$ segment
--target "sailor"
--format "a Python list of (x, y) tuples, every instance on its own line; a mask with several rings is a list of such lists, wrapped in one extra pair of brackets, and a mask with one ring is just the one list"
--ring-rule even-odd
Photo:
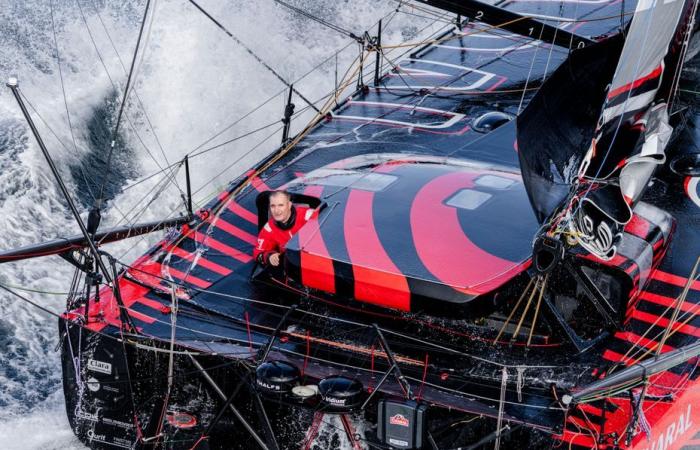
[(271, 193), (269, 197), (269, 205), (270, 219), (261, 230), (258, 237), (257, 244), (253, 255), (256, 260), (263, 265), (276, 267), (280, 266), (281, 256), (284, 252), (286, 244), (313, 215), (315, 210), (301, 206), (296, 206), (292, 203), (290, 194), (282, 189)]

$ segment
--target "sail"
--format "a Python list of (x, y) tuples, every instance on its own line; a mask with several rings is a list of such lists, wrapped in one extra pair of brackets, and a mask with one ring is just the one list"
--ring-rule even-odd
[[(639, 130), (644, 130), (644, 135), (649, 135), (648, 117), (644, 117), (652, 103), (659, 100), (668, 102), (668, 91), (658, 92), (665, 77), (674, 77), (674, 71), (679, 67), (678, 54), (680, 50), (677, 44), (678, 39), (683, 39), (686, 24), (680, 24), (681, 15), (688, 5), (682, 0), (643, 0), (637, 5), (614, 76), (607, 93), (596, 134), (582, 166), (582, 172), (588, 178), (594, 180), (604, 180), (611, 177), (635, 152), (630, 152), (629, 141), (625, 142), (625, 134), (640, 134)], [(666, 56), (672, 56), (674, 60), (667, 69)], [(641, 146), (632, 141), (637, 153), (642, 153)], [(646, 154), (650, 154), (647, 147)]]
[(523, 181), (526, 186), (531, 205), (539, 221), (543, 223), (569, 199), (572, 185), (578, 177), (578, 171), (595, 132), (600, 106), (605, 100), (605, 90), (613, 76), (624, 43), (622, 34), (618, 34), (595, 44), (574, 51), (569, 58), (554, 71), (516, 120), (518, 155)]
[(622, 229), (633, 217), (633, 208), (642, 195), (657, 166), (665, 162), (665, 149), (673, 132), (669, 122), (668, 107), (681, 64), (694, 17), (695, 2), (678, 0), (663, 1), (644, 0), (637, 5), (614, 76), (607, 92), (594, 137), (580, 167), (576, 191), (567, 209), (569, 229), (582, 247), (605, 261), (613, 257), (622, 235)]

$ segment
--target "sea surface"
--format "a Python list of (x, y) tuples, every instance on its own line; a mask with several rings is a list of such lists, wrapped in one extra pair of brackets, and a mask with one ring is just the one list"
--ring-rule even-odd
[[(107, 202), (103, 211), (103, 226), (161, 219), (183, 213), (184, 170), (166, 170), (193, 150), (212, 149), (190, 161), (195, 205), (203, 205), (232, 179), (280, 145), (280, 123), (287, 94), (286, 86), (244, 49), (185, 0), (151, 0), (133, 80), (133, 90), (127, 101), (109, 171), (106, 162), (146, 0), (0, 0), (0, 163), (0, 249), (9, 249), (79, 233), (78, 229), (5, 80), (16, 77), (33, 119), (84, 217), (102, 190)], [(57, 319), (5, 292), (0, 293), (0, 449), (84, 449), (74, 437), (66, 418), (59, 361)], [(267, 0), (198, 0), (199, 4), (280, 75), (313, 101), (326, 95), (358, 53), (358, 45), (345, 36)], [(0, 265), (0, 284), (17, 287), (19, 292), (56, 314), (62, 312), (73, 273), (72, 267), (56, 256)], [(286, 0), (359, 36), (397, 8), (398, 3), (392, 0)], [(407, 13), (396, 14), (384, 27), (383, 42), (394, 43), (410, 40), (443, 27), (445, 23)], [(106, 249), (123, 261), (131, 261), (162, 236), (158, 234), (109, 245)], [(312, 116), (308, 110), (293, 121), (293, 131), (301, 128)], [(295, 97), (298, 112), (306, 105)], [(241, 137), (267, 124), (261, 131)]]

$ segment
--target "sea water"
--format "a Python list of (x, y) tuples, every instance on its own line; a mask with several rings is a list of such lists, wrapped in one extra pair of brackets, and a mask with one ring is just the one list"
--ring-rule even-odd
[[(108, 177), (105, 165), (146, 1), (142, 0), (3, 0), (0, 4), (0, 172), (0, 249), (6, 250), (80, 232), (5, 81), (16, 76), (34, 121), (84, 217), (101, 190), (107, 200), (102, 227), (175, 216), (185, 212), (179, 189), (184, 189), (184, 172), (167, 173), (179, 187), (160, 174), (132, 187), (134, 183), (182, 159), (186, 153), (224, 144), (190, 161), (195, 204), (200, 207), (236, 176), (280, 145), (279, 124), (287, 94), (285, 84), (185, 0), (152, 0), (133, 81), (133, 91), (127, 102)], [(75, 439), (67, 421), (62, 390), (56, 318), (2, 291), (0, 301), (0, 449), (58, 449), (85, 448)], [(203, 0), (199, 3), (286, 80), (295, 80), (320, 63), (327, 61), (295, 86), (305, 97), (315, 101), (329, 92), (358, 52), (358, 46), (347, 37), (281, 7), (272, 0)], [(0, 265), (0, 283), (36, 291), (18, 291), (57, 314), (63, 310), (73, 268), (56, 256)], [(286, 0), (359, 36), (399, 5), (392, 0)], [(384, 25), (383, 42), (394, 43), (415, 39), (444, 27), (445, 23), (401, 13)], [(123, 261), (131, 261), (161, 237), (162, 233), (109, 245), (106, 249)], [(301, 128), (311, 116), (310, 110), (293, 121), (293, 131)], [(223, 144), (270, 123), (263, 131)], [(246, 114), (270, 98), (267, 104), (242, 120)], [(296, 97), (297, 111), (306, 105)], [(338, 438), (323, 438), (338, 445)], [(343, 47), (337, 57), (327, 58)]]

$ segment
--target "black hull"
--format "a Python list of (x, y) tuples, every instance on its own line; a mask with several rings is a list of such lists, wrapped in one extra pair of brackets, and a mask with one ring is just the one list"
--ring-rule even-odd
[[(217, 421), (216, 416), (226, 405), (189, 357), (181, 353), (189, 350), (176, 346), (174, 381), (170, 394), (168, 412), (179, 411), (194, 416), (197, 423), (193, 428), (176, 429), (164, 417), (163, 401), (167, 394), (168, 355), (161, 343), (157, 353), (144, 347), (159, 346), (157, 342), (140, 341), (141, 349), (129, 344), (124, 346), (116, 337), (93, 332), (62, 319), (58, 322), (62, 333), (62, 362), (67, 415), (74, 433), (84, 444), (93, 449), (133, 448), (138, 449), (239, 449), (262, 448), (229, 409)], [(310, 448), (346, 448), (350, 443), (338, 411), (326, 410), (317, 403), (296, 401), (290, 396), (270, 396), (257, 389), (248, 369), (237, 360), (220, 356), (196, 356), (199, 362), (226, 397), (237, 390), (233, 405), (268, 448), (292, 449), (305, 448), (305, 437), (313, 425), (315, 413), (323, 412), (326, 423)], [(431, 411), (427, 423), (430, 436), (441, 449), (475, 443), (495, 430), (495, 421), (491, 420), (478, 427), (460, 427), (452, 425), (478, 417), (461, 411)], [(363, 448), (386, 448), (377, 438), (378, 404), (375, 398), (365, 410), (344, 413), (356, 429), (356, 437)], [(530, 428), (521, 428), (502, 438), (503, 448), (511, 448), (526, 439), (530, 444), (529, 448), (551, 448), (553, 442), (549, 434)], [(77, 377), (72, 355), (76, 353), (81, 348)], [(261, 400), (265, 413), (261, 415), (256, 398)], [(213, 422), (217, 422), (203, 440), (202, 436)], [(493, 442), (484, 443), (484, 448), (492, 448)], [(265, 415), (271, 427), (265, 425)]]

